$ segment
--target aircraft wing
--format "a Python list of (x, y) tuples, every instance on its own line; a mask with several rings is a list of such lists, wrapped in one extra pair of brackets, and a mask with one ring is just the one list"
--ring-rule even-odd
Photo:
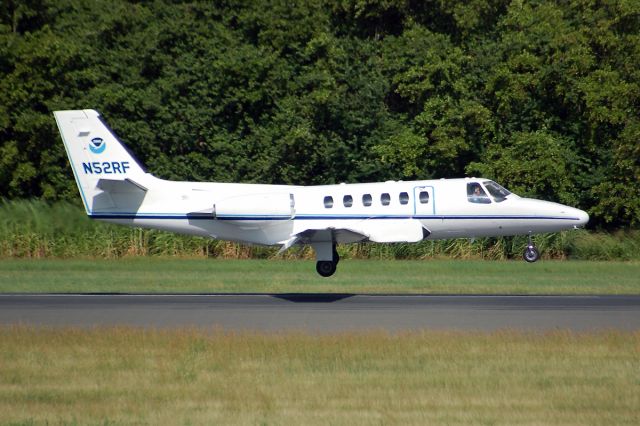
[(292, 234), (291, 238), (281, 243), (282, 245), (278, 253), (281, 253), (296, 244), (310, 244), (314, 242), (325, 242), (327, 241), (339, 243), (356, 242), (363, 242), (369, 240), (369, 236), (358, 231), (345, 228), (328, 227), (324, 228), (318, 228), (306, 229), (297, 233)]
[(343, 227), (328, 227), (308, 228), (292, 234), (290, 239), (282, 242), (281, 253), (295, 244), (310, 244), (316, 242), (324, 242), (329, 241), (337, 243), (376, 242), (382, 243), (399, 242), (416, 242), (428, 237), (430, 231), (423, 226), (417, 219), (388, 219), (384, 220), (367, 220), (351, 225)]

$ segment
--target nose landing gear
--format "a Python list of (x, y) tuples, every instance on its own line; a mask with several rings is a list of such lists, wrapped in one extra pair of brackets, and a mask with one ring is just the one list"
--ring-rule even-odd
[(532, 263), (537, 261), (540, 257), (539, 251), (538, 250), (532, 242), (531, 233), (529, 233), (528, 245), (525, 250), (523, 254), (523, 259), (527, 262)]

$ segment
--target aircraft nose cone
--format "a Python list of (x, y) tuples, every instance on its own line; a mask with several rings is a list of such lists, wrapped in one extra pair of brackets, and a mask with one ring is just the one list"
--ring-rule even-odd
[(575, 209), (576, 217), (578, 217), (578, 225), (576, 226), (583, 226), (587, 224), (589, 220), (589, 216), (587, 212), (583, 211), (584, 210)]

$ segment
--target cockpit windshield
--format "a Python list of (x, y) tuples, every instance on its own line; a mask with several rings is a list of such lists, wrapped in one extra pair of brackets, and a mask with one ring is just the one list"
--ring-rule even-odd
[(487, 195), (485, 191), (482, 187), (479, 182), (472, 182), (467, 184), (467, 193), (468, 201), (472, 203), (483, 204), (490, 204), (491, 202), (490, 198)]
[(505, 201), (506, 197), (512, 193), (500, 185), (492, 181), (484, 181), (483, 183), (485, 187), (494, 200), (498, 203)]

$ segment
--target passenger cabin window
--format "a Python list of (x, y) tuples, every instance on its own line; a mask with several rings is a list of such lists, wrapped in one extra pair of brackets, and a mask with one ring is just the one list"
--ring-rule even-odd
[(381, 194), (381, 204), (385, 206), (389, 205), (391, 199), (390, 194), (386, 193), (382, 193), (384, 194)]
[(343, 198), (343, 203), (345, 207), (352, 207), (353, 203), (353, 197), (350, 195), (345, 195)]
[(409, 196), (407, 192), (401, 192), (399, 196), (399, 198), (400, 204), (404, 205), (408, 204), (409, 200)]
[(369, 194), (364, 194), (362, 197), (362, 202), (364, 206), (371, 206), (372, 204), (372, 196)]
[(422, 191), (419, 193), (419, 197), (420, 203), (425, 204), (427, 204), (429, 201), (429, 193), (426, 191)]
[(330, 196), (325, 196), (324, 199), (324, 204), (325, 208), (332, 208), (333, 206), (333, 198)]
[(472, 203), (486, 204), (490, 204), (491, 201), (482, 187), (477, 182), (467, 183), (467, 191), (468, 201)]
[(499, 203), (506, 200), (506, 197), (512, 193), (500, 185), (492, 181), (483, 182), (485, 187), (489, 193), (497, 203)]

